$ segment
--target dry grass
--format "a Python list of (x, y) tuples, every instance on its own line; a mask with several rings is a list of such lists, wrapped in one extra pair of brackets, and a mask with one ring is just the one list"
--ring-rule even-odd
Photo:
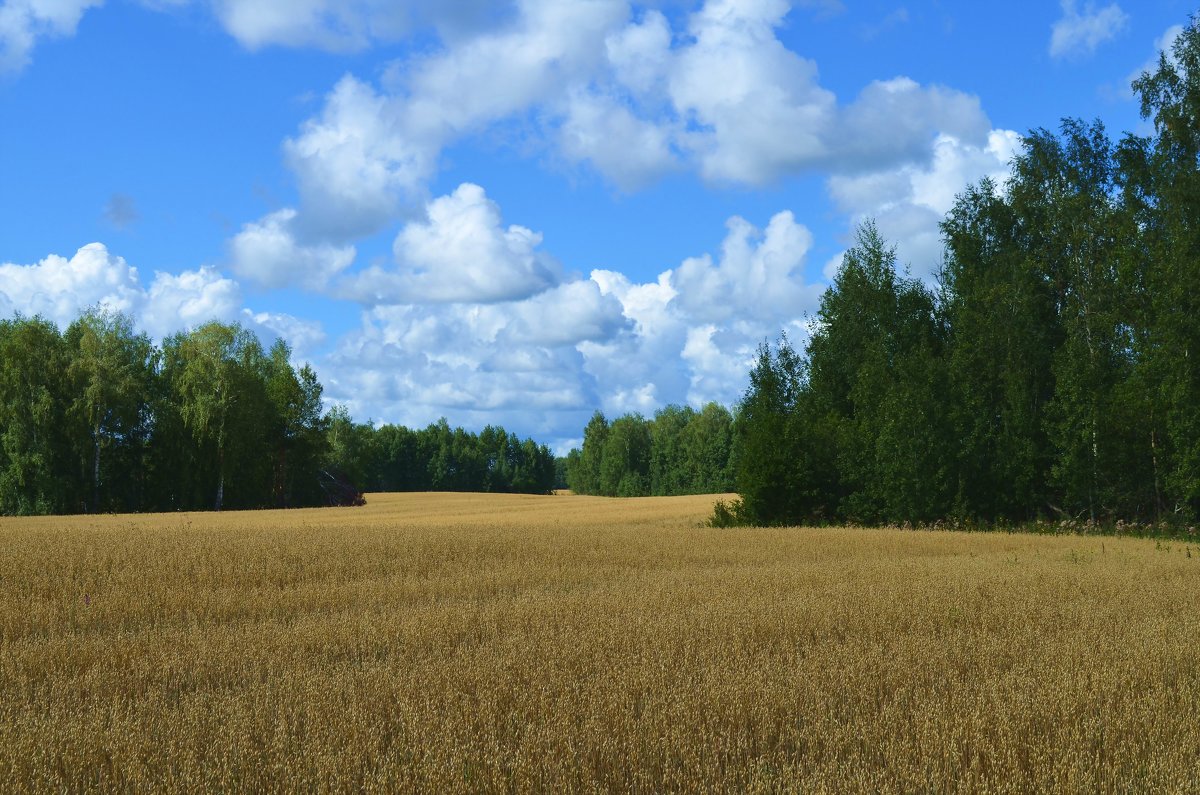
[(1200, 791), (1200, 549), (1128, 539), (847, 530), (716, 530), (699, 527), (714, 498), (605, 499), (567, 496), (375, 495), (364, 509), (0, 521), (0, 791), (80, 790), (541, 791)]

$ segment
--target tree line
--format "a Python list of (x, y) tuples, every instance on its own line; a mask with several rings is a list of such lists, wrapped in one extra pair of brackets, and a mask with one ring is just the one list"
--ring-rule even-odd
[(962, 191), (943, 223), (944, 258), (934, 290), (898, 271), (895, 254), (870, 223), (862, 227), (820, 305), (808, 345), (799, 353), (785, 340), (761, 349), (738, 415), (736, 485), (742, 499), (725, 518), (763, 524), (823, 521), (928, 522), (949, 517), (986, 522), (1019, 522), (1042, 518), (1094, 521), (1194, 521), (1200, 514), (1200, 122), (1200, 38), (1194, 17), (1172, 49), (1134, 83), (1143, 117), (1153, 121), (1154, 133), (1110, 139), (1101, 124), (1066, 119), (1057, 133), (1038, 128), (1025, 137), (1004, 185), (985, 180)]
[(47, 514), (310, 506), (358, 501), (362, 490), (460, 489), (547, 492), (554, 486), (554, 460), (548, 449), (491, 427), (478, 435), (450, 429), (444, 420), (424, 431), (352, 423), (344, 408), (323, 409), (322, 386), (310, 366), (293, 367), (289, 345), (280, 339), (266, 351), (253, 333), (239, 326), (213, 322), (166, 338), (157, 346), (123, 314), (90, 309), (62, 331), (47, 319), (17, 317), (0, 321), (0, 514)]
[(335, 406), (329, 416), (330, 460), (335, 467), (368, 491), (460, 491), (545, 494), (562, 485), (556, 459), (547, 446), (517, 436), (498, 426), (487, 426), (477, 434), (459, 427), (451, 428), (444, 418), (424, 429), (410, 429), (401, 425), (385, 424), (377, 428), (371, 423), (355, 423), (343, 407)]
[(574, 493), (609, 496), (654, 496), (729, 492), (733, 485), (733, 417), (729, 410), (715, 403), (709, 403), (698, 411), (690, 407), (671, 405), (660, 410), (649, 420), (636, 413), (622, 415), (610, 424), (602, 412), (596, 412), (585, 428), (582, 448), (572, 450), (566, 458), (565, 475), (567, 484)]

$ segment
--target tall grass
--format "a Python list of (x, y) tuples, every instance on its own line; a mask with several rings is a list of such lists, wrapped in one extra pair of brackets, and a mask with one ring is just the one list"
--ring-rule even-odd
[(714, 498), (608, 499), (564, 496), (374, 495), (363, 509), (0, 521), (0, 790), (535, 791), (1191, 791), (1200, 790), (1200, 548), (1128, 539), (829, 529), (722, 530), (703, 527)]

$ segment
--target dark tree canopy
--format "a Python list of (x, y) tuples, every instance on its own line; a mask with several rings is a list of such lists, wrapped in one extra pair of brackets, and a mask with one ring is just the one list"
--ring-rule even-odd
[(984, 522), (1018, 522), (1037, 518), (1192, 522), (1200, 517), (1200, 138), (1200, 37), (1195, 18), (1153, 69), (1134, 82), (1144, 116), (1155, 124), (1152, 137), (1127, 135), (1114, 145), (1099, 122), (1063, 121), (1057, 133), (1038, 128), (1025, 136), (1004, 187), (987, 180), (964, 188), (942, 224), (944, 255), (937, 294), (898, 272), (894, 254), (870, 223), (864, 225), (823, 299), (806, 350), (798, 354), (786, 343), (762, 349), (737, 419), (737, 519), (757, 523), (797, 523), (814, 521), (919, 522), (951, 517)]
[(368, 491), (463, 491), (548, 494), (557, 486), (556, 461), (549, 448), (530, 439), (522, 439), (498, 426), (487, 426), (479, 433), (469, 432), (460, 427), (452, 428), (444, 418), (420, 431), (388, 423), (376, 429), (372, 423), (354, 423), (344, 408), (335, 407), (330, 414), (330, 452), (328, 460), (331, 469), (345, 474)]
[(445, 420), (420, 431), (354, 422), (342, 406), (324, 412), (320, 380), (308, 365), (293, 366), (289, 345), (280, 339), (266, 352), (254, 334), (238, 326), (213, 322), (169, 337), (158, 348), (123, 315), (95, 310), (84, 313), (63, 332), (40, 317), (0, 320), (0, 514), (191, 510), (355, 504), (370, 490), (457, 490), (547, 493), (557, 485), (556, 461), (547, 448), (491, 425), (478, 434), (450, 428)]
[(635, 496), (722, 493), (732, 489), (731, 455), (733, 418), (729, 410), (711, 402), (698, 412), (692, 408), (670, 405), (658, 411), (652, 420), (637, 414), (626, 414), (609, 423), (601, 412), (596, 412), (585, 428), (582, 449), (571, 451), (565, 462), (566, 483), (575, 493), (609, 496)]

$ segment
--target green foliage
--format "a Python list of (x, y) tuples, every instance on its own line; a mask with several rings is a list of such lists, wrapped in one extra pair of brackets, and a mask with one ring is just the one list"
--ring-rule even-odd
[(733, 416), (723, 407), (711, 402), (698, 412), (692, 408), (669, 405), (658, 411), (652, 420), (637, 414), (625, 414), (609, 424), (602, 413), (596, 412), (585, 429), (582, 449), (572, 450), (565, 460), (567, 484), (576, 493), (609, 496), (661, 496), (728, 492), (732, 486)]
[(0, 514), (34, 514), (72, 510), (77, 506), (72, 486), (80, 483), (82, 476), (77, 467), (73, 466), (66, 420), (67, 406), (62, 397), (65, 393), (68, 356), (64, 342), (55, 325), (38, 318), (26, 319), (19, 316), (12, 320), (0, 321)]
[(651, 446), (649, 467), (650, 493), (659, 496), (689, 493), (690, 481), (687, 430), (697, 413), (691, 408), (671, 405), (661, 409), (649, 424)]
[(271, 485), (272, 503), (279, 507), (318, 504), (322, 497), (318, 477), (313, 477), (329, 454), (329, 428), (332, 418), (323, 416), (321, 398), (323, 389), (312, 369), (306, 364), (296, 371), (290, 363), (291, 351), (286, 342), (280, 339), (271, 349), (266, 365), (266, 393), (270, 409), (270, 424), (267, 435), (272, 441), (272, 476)]
[(147, 335), (134, 333), (131, 319), (122, 314), (90, 310), (70, 325), (63, 337), (68, 356), (66, 392), (72, 396), (66, 406), (73, 452), (88, 487), (79, 491), (87, 495), (81, 507), (93, 512), (113, 510), (142, 501), (152, 418), (150, 399), (159, 355)]
[(1142, 116), (1153, 121), (1155, 133), (1152, 139), (1125, 138), (1120, 159), (1128, 173), (1119, 180), (1135, 216), (1139, 239), (1135, 247), (1133, 272), (1141, 276), (1133, 283), (1145, 326), (1134, 340), (1139, 365), (1145, 366), (1141, 381), (1153, 419), (1153, 457), (1162, 511), (1193, 516), (1200, 513), (1200, 368), (1196, 353), (1200, 348), (1200, 271), (1196, 264), (1200, 259), (1200, 153), (1200, 34), (1194, 17), (1174, 44), (1172, 58), (1163, 53), (1155, 69), (1134, 82), (1134, 90), (1140, 95)]
[(1003, 190), (989, 180), (965, 188), (942, 223), (945, 246), (937, 296), (897, 272), (894, 254), (870, 223), (863, 226), (823, 299), (803, 356), (783, 341), (775, 350), (762, 348), (737, 420), (736, 483), (742, 503), (720, 507), (712, 523), (887, 522), (1024, 523), (1047, 520), (1087, 523), (1193, 521), (1200, 513), (1200, 225), (1200, 31), (1194, 18), (1166, 57), (1133, 84), (1156, 133), (1146, 138), (1129, 135), (1113, 146), (1101, 125), (1065, 119), (1058, 134), (1038, 129), (1026, 136)]
[(567, 476), (569, 488), (575, 493), (584, 495), (601, 494), (600, 478), (602, 457), (609, 429), (607, 420), (601, 411), (596, 411), (585, 428), (582, 449), (571, 453), (568, 457)]
[(743, 526), (749, 523), (743, 517), (743, 504), (739, 499), (728, 502), (724, 500), (718, 500), (714, 506), (713, 513), (707, 522), (707, 526), (715, 528), (727, 528)]
[(487, 426), (478, 434), (451, 427), (444, 418), (422, 430), (387, 424), (377, 429), (370, 423), (354, 423), (344, 407), (335, 406), (330, 415), (328, 467), (346, 476), (367, 491), (456, 491), (547, 494), (557, 486), (556, 460), (548, 448), (529, 439), (522, 440), (498, 426)]
[(441, 421), (422, 431), (354, 422), (343, 406), (324, 414), (321, 383), (309, 365), (292, 366), (290, 346), (280, 339), (265, 353), (256, 336), (239, 326), (213, 323), (168, 337), (158, 349), (124, 315), (91, 309), (70, 325), (65, 334), (41, 318), (0, 320), (0, 514), (289, 507), (342, 503), (365, 490), (455, 490), (548, 493), (558, 482), (555, 459), (548, 449), (492, 426), (475, 435)]
[(795, 434), (805, 429), (799, 421), (801, 409), (798, 403), (806, 377), (802, 361), (784, 337), (774, 351), (764, 345), (759, 348), (757, 364), (750, 374), (750, 385), (739, 409), (737, 424), (738, 463), (734, 477), (741, 497), (741, 517), (753, 524), (774, 524), (802, 520), (814, 512), (815, 506), (806, 505), (804, 488), (793, 488), (792, 484), (812, 485), (799, 474), (809, 447)]
[[(942, 515), (948, 508), (948, 487), (936, 457), (946, 452), (939, 444), (945, 435), (943, 411), (940, 402), (938, 364), (944, 344), (935, 315), (935, 299), (920, 282), (898, 275), (894, 252), (871, 223), (861, 227), (855, 244), (846, 253), (833, 283), (822, 298), (815, 329), (808, 348), (808, 381), (795, 399), (800, 404), (810, 406), (817, 426), (825, 425), (824, 436), (836, 439), (836, 486), (825, 502), (827, 510), (855, 521), (874, 522), (886, 517), (915, 521)], [(814, 420), (804, 420), (805, 429), (792, 433), (812, 435)]]
[(554, 470), (555, 474), (554, 481), (554, 489), (569, 489), (567, 473), (568, 467), (569, 455), (565, 457), (559, 456), (554, 459)]
[(601, 494), (625, 497), (648, 495), (650, 489), (649, 473), (651, 445), (650, 430), (646, 421), (638, 414), (624, 415), (614, 421), (608, 431), (601, 456), (599, 489)]
[(269, 487), (269, 463), (271, 459), (266, 432), (274, 418), (267, 392), (267, 360), (256, 336), (239, 326), (210, 322), (190, 332), (178, 334), (164, 341), (164, 377), (199, 464), (193, 494), (202, 493), (206, 485), (212, 495), (211, 505), (216, 511), (226, 507), (253, 507)]

